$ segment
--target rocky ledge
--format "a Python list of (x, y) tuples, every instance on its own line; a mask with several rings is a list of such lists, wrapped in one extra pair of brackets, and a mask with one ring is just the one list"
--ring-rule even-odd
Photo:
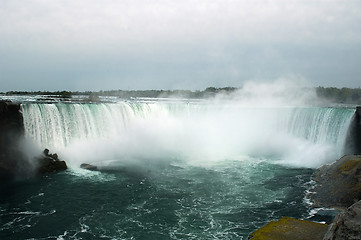
[(322, 240), (324, 236), (328, 229), (328, 225), (324, 224), (307, 221), (292, 218), (288, 217), (284, 217), (277, 221), (272, 221), (263, 227), (252, 233), (250, 235), (248, 239), (255, 240), (307, 240), (311, 239), (316, 240)]
[(325, 165), (321, 167), (314, 173), (313, 178), (317, 184), (311, 197), (316, 204), (320, 206), (336, 208), (344, 210), (361, 199), (361, 155), (347, 155), (330, 165)]
[(361, 239), (361, 155), (347, 155), (330, 165), (326, 165), (321, 167), (314, 173), (313, 178), (316, 183), (314, 191), (310, 196), (317, 206), (324, 207), (329, 207), (339, 209), (344, 211), (338, 214), (330, 225), (312, 222), (285, 217), (282, 218), (278, 221), (272, 221), (263, 227), (250, 234), (249, 239), (256, 240), (266, 239), (269, 240), (307, 240), (311, 239), (316, 240), (346, 240), (344, 239), (352, 240)]

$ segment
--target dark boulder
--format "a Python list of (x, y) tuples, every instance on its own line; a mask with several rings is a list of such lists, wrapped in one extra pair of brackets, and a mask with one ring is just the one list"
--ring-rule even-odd
[(311, 197), (318, 205), (326, 207), (331, 207), (345, 209), (361, 199), (361, 155), (347, 155), (332, 164), (323, 166), (314, 173), (313, 178), (317, 184)]
[(60, 161), (57, 154), (49, 154), (49, 150), (47, 149), (45, 149), (43, 153), (44, 153), (42, 157), (37, 158), (38, 164), (38, 169), (37, 171), (38, 175), (41, 175), (49, 173), (62, 171), (67, 169), (67, 166), (65, 161)]
[(98, 169), (98, 167), (94, 165), (84, 163), (79, 166), (82, 168), (88, 170), (97, 171)]
[(337, 215), (324, 237), (324, 240), (357, 240), (361, 239), (361, 200), (351, 206), (345, 211)]

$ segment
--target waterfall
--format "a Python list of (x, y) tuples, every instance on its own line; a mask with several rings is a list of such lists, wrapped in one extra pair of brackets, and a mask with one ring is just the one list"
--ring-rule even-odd
[(209, 161), (218, 159), (239, 158), (246, 156), (255, 156), (275, 159), (282, 163), (298, 166), (316, 167), (325, 162), (332, 161), (341, 156), (348, 127), (355, 110), (346, 108), (299, 107), (257, 108), (239, 106), (233, 103), (175, 102), (152, 102), (124, 101), (116, 103), (86, 104), (68, 103), (56, 103), (52, 104), (38, 103), (23, 103), (22, 108), (26, 137), (36, 142), (40, 147), (53, 149), (63, 153), (69, 158), (77, 159), (76, 163), (85, 161), (77, 151), (82, 151), (82, 155), (87, 155), (87, 160), (99, 161), (103, 159), (145, 158), (153, 159), (178, 157), (193, 160)]
[(306, 139), (316, 144), (328, 144), (335, 147), (338, 156), (343, 155), (343, 148), (348, 128), (354, 112), (353, 110), (345, 108), (304, 108), (302, 109), (295, 109), (288, 124), (288, 130), (291, 134), (301, 138)]

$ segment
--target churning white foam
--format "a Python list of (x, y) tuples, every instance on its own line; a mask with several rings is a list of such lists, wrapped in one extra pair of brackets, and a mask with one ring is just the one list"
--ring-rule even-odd
[(78, 166), (83, 162), (107, 165), (117, 162), (124, 164), (149, 164), (153, 161), (160, 161), (172, 159), (181, 159), (194, 163), (202, 164), (225, 159), (239, 159), (243, 156), (267, 157), (283, 164), (300, 167), (317, 167), (326, 162), (330, 162), (341, 156), (348, 126), (354, 110), (348, 109), (305, 106), (305, 101), (314, 98), (312, 90), (293, 88), (279, 84), (272, 85), (249, 85), (226, 99), (222, 96), (208, 101), (171, 102), (153, 101), (122, 101), (110, 104), (23, 104), (23, 108), (26, 136), (35, 141), (42, 147), (46, 147), (61, 154), (71, 166)]

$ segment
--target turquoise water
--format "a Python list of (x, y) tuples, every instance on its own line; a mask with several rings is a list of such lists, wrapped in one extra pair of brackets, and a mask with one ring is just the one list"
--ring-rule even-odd
[[(300, 218), (311, 218), (314, 211), (305, 195), (311, 185), (311, 175), (315, 168), (333, 161), (342, 156), (348, 127), (355, 109), (331, 107), (259, 107), (252, 107), (232, 102), (203, 102), (120, 101), (106, 104), (52, 103), (26, 103), (22, 105), (27, 149), (39, 154), (44, 148), (48, 148), (67, 162), (69, 169), (64, 172), (31, 179), (0, 183), (0, 239), (247, 239), (249, 234), (269, 221), (285, 216)], [(100, 171), (90, 171), (78, 168), (83, 163), (90, 163), (99, 166)]]
[(1, 220), (0, 239), (247, 239), (248, 234), (272, 219), (276, 219), (286, 215), (299, 218), (307, 218), (310, 208), (304, 198), (312, 170), (304, 168), (287, 168), (280, 165), (268, 163), (265, 159), (249, 159), (241, 161), (229, 160), (205, 167), (188, 165), (178, 161), (166, 163), (162, 161), (157, 164), (145, 166), (129, 166), (96, 172), (84, 170), (69, 170), (62, 173), (50, 175), (24, 182), (17, 182), (1, 184), (0, 211)]

